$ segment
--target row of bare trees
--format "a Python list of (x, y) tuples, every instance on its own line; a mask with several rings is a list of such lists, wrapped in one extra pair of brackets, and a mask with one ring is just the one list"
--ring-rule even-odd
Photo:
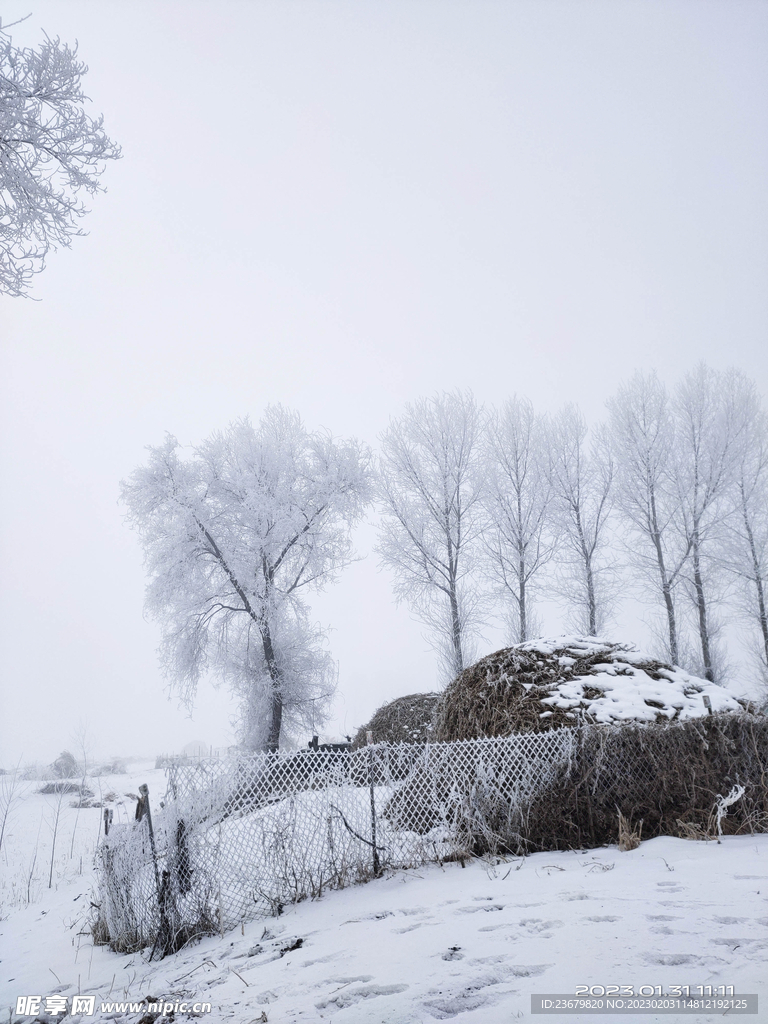
[(528, 399), (513, 397), (499, 410), (483, 411), (469, 393), (455, 392), (417, 401), (392, 423), (382, 438), (378, 482), (382, 526), (378, 553), (395, 578), (395, 592), (424, 623), (448, 679), (470, 664), (483, 626), (502, 609), (510, 642), (524, 642), (541, 631), (535, 608), (544, 596), (557, 596), (566, 607), (569, 627), (596, 636), (612, 622), (621, 595), (629, 593), (656, 606), (664, 656), (715, 680), (722, 676), (722, 648), (717, 639), (726, 618), (736, 612), (751, 622), (755, 651), (763, 673), (768, 673), (768, 420), (753, 382), (737, 370), (717, 371), (700, 364), (670, 392), (655, 374), (636, 373), (607, 403), (607, 418), (593, 429), (573, 404), (550, 416), (537, 415)]
[(510, 642), (525, 642), (540, 631), (536, 605), (554, 592), (566, 604), (571, 628), (597, 636), (611, 621), (621, 592), (631, 589), (656, 604), (662, 616), (665, 653), (671, 660), (719, 678), (717, 626), (727, 599), (735, 599), (755, 624), (761, 668), (768, 672), (768, 629), (765, 594), (768, 571), (768, 427), (753, 383), (737, 372), (718, 373), (700, 365), (670, 394), (654, 375), (637, 374), (609, 402), (606, 422), (591, 430), (575, 405), (548, 417), (537, 416), (528, 400), (514, 397), (497, 411), (483, 411), (468, 392), (443, 394), (411, 404), (383, 435), (377, 471), (367, 445), (307, 430), (296, 412), (270, 407), (257, 425), (243, 419), (186, 450), (170, 435), (121, 486), (128, 521), (140, 536), (149, 578), (145, 607), (161, 628), (160, 658), (173, 689), (190, 704), (201, 676), (210, 673), (226, 682), (240, 703), (240, 739), (253, 749), (278, 749), (284, 728), (316, 730), (332, 701), (336, 673), (323, 629), (313, 623), (307, 596), (332, 582), (354, 556), (350, 535), (376, 493), (381, 515), (380, 556), (393, 573), (396, 593), (424, 622), (448, 680), (470, 663), (483, 626), (503, 609)]

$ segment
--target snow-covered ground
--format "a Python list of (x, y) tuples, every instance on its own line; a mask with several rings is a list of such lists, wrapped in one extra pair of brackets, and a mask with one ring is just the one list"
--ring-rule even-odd
[[(211, 937), (163, 961), (149, 964), (140, 954), (118, 955), (92, 944), (87, 922), (93, 876), (92, 857), (99, 830), (100, 808), (70, 808), (71, 796), (41, 796), (39, 782), (22, 783), (12, 804), (0, 861), (0, 1020), (20, 995), (95, 994), (97, 1011), (82, 1022), (109, 1019), (100, 1009), (102, 1001), (211, 1002), (203, 1021), (271, 1022), (334, 1020), (338, 1024), (410, 1024), (448, 1019), (489, 1024), (531, 1019), (531, 993), (575, 993), (577, 985), (669, 986), (734, 986), (736, 993), (759, 993), (760, 1013), (749, 1020), (768, 1021), (768, 835), (725, 837), (721, 844), (658, 837), (627, 853), (611, 847), (583, 852), (545, 853), (506, 862), (433, 865), (414, 871), (398, 871), (381, 879), (287, 908), (281, 917), (255, 921), (222, 936)], [(146, 763), (122, 775), (87, 781), (98, 797), (114, 793), (115, 820), (131, 817), (139, 784), (147, 781), (155, 805), (165, 790), (164, 774)], [(628, 1019), (690, 1022), (716, 1019), (716, 1015), (645, 1015)], [(547, 1016), (552, 1021), (609, 1021), (612, 1016)], [(143, 1013), (111, 1010), (110, 1020), (138, 1021)], [(51, 874), (51, 843), (57, 807), (59, 819)], [(177, 1023), (191, 1015), (177, 1011)]]

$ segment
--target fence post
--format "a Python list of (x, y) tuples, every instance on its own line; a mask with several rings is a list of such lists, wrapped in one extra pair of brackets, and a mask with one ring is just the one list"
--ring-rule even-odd
[(369, 788), (370, 796), (371, 820), (371, 828), (373, 859), (373, 870), (375, 878), (380, 876), (380, 864), (377, 845), (376, 826), (376, 815), (374, 785), (373, 760), (373, 750), (370, 740), (371, 734), (369, 731), (368, 760)]
[[(149, 957), (150, 961), (159, 943), (163, 957), (167, 951), (171, 938), (169, 922), (166, 911), (166, 901), (167, 895), (161, 882), (158, 864), (157, 853), (148, 794), (148, 787), (145, 783), (138, 787), (142, 800), (142, 816), (146, 815), (157, 891), (159, 915), (160, 919), (160, 928)], [(168, 880), (165, 876), (168, 873), (164, 873), (164, 882)]]

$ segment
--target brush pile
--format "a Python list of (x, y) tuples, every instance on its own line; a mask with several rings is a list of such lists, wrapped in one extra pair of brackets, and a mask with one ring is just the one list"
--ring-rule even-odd
[(716, 684), (695, 677), (681, 669), (638, 654), (625, 646), (590, 637), (562, 637), (551, 640), (539, 640), (494, 652), (460, 674), (445, 691), (436, 714), (434, 739), (438, 741), (504, 736), (524, 732), (538, 732), (579, 724), (608, 724), (632, 721), (666, 723), (702, 717), (712, 713), (744, 710), (744, 704)]
[[(425, 833), (439, 825), (464, 838), (464, 847), (476, 855), (593, 848), (621, 841), (621, 833), (642, 835), (643, 840), (663, 834), (694, 838), (768, 831), (768, 716), (743, 711), (674, 722), (661, 729), (653, 724), (595, 725), (549, 732), (562, 738), (546, 765), (536, 744), (531, 764), (506, 744), (523, 736), (473, 742), (491, 745), (475, 751), (468, 740), (432, 746), (428, 765), (420, 762), (389, 801), (384, 814), (400, 828)], [(718, 808), (727, 805), (727, 816), (718, 818)]]
[[(414, 774), (391, 800), (388, 812), (403, 827), (442, 820), (465, 833), (473, 852), (550, 850), (593, 847), (616, 842), (620, 822), (627, 834), (642, 824), (642, 838), (664, 835), (712, 835), (714, 808), (740, 785), (745, 788), (721, 823), (724, 832), (768, 830), (768, 719), (721, 687), (621, 645), (591, 637), (562, 637), (551, 640), (539, 640), (496, 652), (467, 669), (451, 683), (436, 706), (431, 740), (445, 744), (445, 764), (425, 780)], [(570, 734), (567, 757), (538, 770), (540, 784), (525, 794), (520, 789), (528, 769), (505, 756), (480, 768), (448, 766), (448, 750), (457, 742), (561, 730)]]
[(768, 717), (743, 712), (735, 714), (721, 713), (661, 729), (640, 725), (582, 729), (579, 754), (554, 786), (536, 797), (527, 810), (525, 825), (527, 848), (540, 850), (598, 846), (617, 842), (618, 812), (635, 827), (642, 821), (642, 839), (663, 835), (689, 836), (691, 827), (703, 836), (714, 837), (713, 818), (717, 804), (737, 786), (744, 785), (744, 792), (721, 822), (723, 834), (768, 831)]
[(434, 739), (432, 722), (441, 696), (434, 693), (416, 693), (398, 698), (378, 709), (368, 723), (359, 729), (352, 743), (353, 751), (367, 745), (367, 733), (371, 731), (373, 743), (419, 743), (430, 742)]

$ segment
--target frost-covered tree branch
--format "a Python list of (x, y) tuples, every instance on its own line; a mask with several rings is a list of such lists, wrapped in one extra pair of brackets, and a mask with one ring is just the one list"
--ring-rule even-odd
[(181, 459), (179, 443), (170, 435), (164, 445), (150, 450), (150, 461), (121, 486), (130, 522), (141, 534), (149, 578), (145, 607), (162, 626), (161, 659), (167, 675), (184, 700), (191, 703), (201, 674), (209, 669), (228, 682), (241, 699), (243, 736), (250, 747), (276, 750), (286, 717), (290, 725), (306, 721), (309, 708), (319, 720), (333, 692), (334, 665), (324, 648), (325, 634), (310, 623), (302, 593), (329, 584), (352, 557), (350, 529), (362, 516), (370, 491), (368, 450), (356, 441), (337, 441), (326, 435), (308, 433), (297, 414), (275, 407), (268, 409), (258, 428), (241, 419), (194, 448), (189, 459)]
[(481, 530), (482, 465), (481, 458), (482, 415), (470, 393), (454, 392), (420, 400), (408, 407), (401, 419), (392, 422), (382, 438), (378, 490), (382, 519), (378, 549), (384, 565), (394, 573), (397, 600), (405, 600), (426, 626), (448, 680), (464, 669), (470, 656), (469, 645), (477, 633), (482, 617), (477, 585), (474, 578)]
[(85, 96), (81, 84), (88, 67), (77, 58), (77, 49), (47, 37), (38, 48), (17, 48), (0, 22), (0, 252), (0, 291), (15, 296), (27, 295), (32, 276), (43, 269), (48, 252), (61, 246), (70, 247), (72, 237), (85, 233), (78, 228), (78, 222), (88, 211), (80, 196), (105, 190), (99, 182), (107, 161), (121, 157), (120, 149), (105, 134), (102, 117), (92, 118), (84, 111)]

